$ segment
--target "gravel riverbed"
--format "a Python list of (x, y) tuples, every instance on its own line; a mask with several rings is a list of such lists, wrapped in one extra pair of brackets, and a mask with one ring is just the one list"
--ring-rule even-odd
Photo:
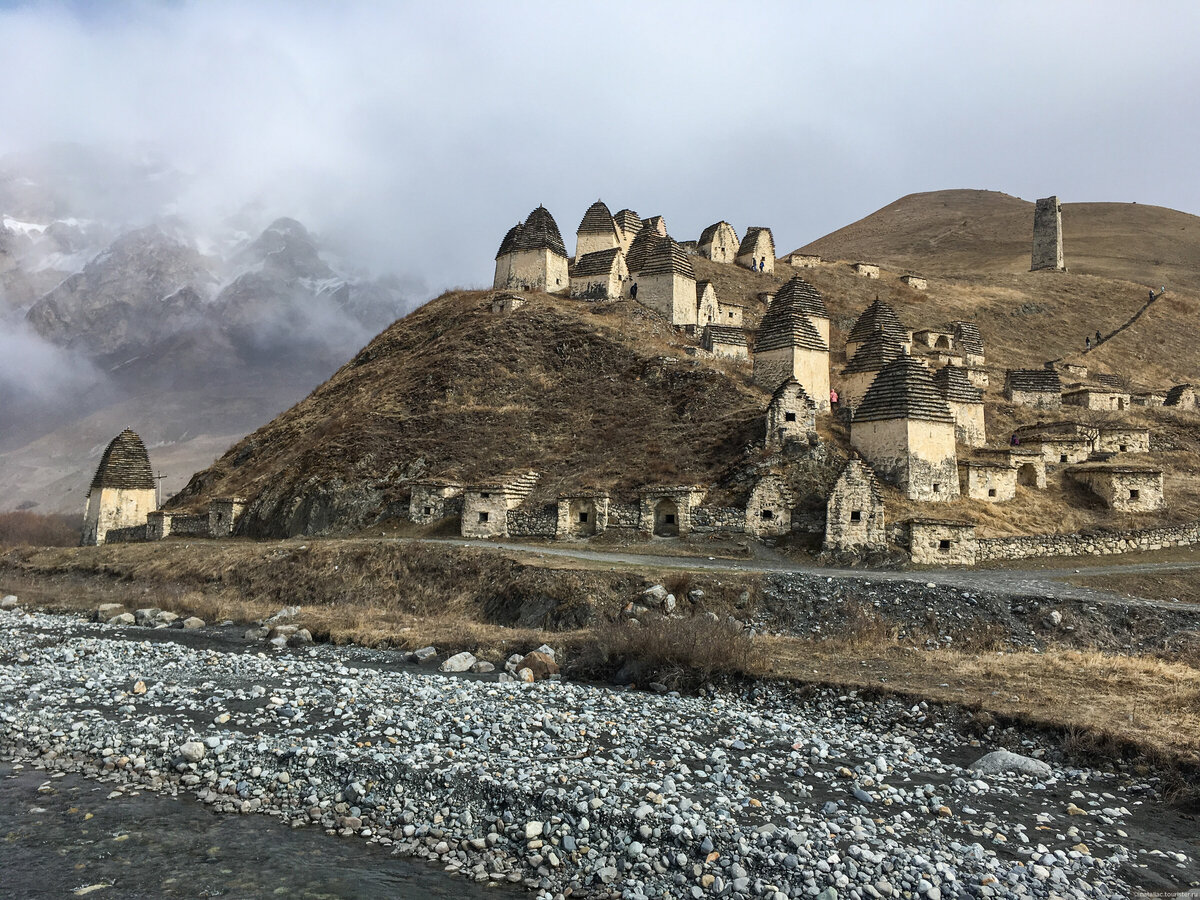
[[(168, 794), (188, 792), (220, 812), (263, 815), (349, 837), (357, 835), (476, 881), (523, 886), (537, 896), (790, 898), (1125, 897), (1137, 890), (1183, 891), (1200, 885), (1196, 820), (1164, 803), (1154, 777), (1071, 766), (1035, 737), (993, 728), (981, 741), (935, 719), (922, 707), (768, 684), (692, 697), (616, 690), (556, 681), (499, 683), (494, 676), (448, 676), (400, 662), (400, 654), (322, 646), (281, 651), (183, 632), (103, 625), (16, 609), (0, 612), (0, 756)], [(969, 766), (1000, 746), (1019, 752), (994, 771)]]

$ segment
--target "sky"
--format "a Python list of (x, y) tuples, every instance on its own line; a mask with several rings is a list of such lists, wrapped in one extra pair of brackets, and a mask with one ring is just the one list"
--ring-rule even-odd
[[(120, 153), (154, 152), (185, 174), (174, 210), (199, 221), (216, 221), (246, 207), (297, 218), (377, 270), (419, 277), (430, 289), (490, 284), (495, 251), (506, 230), (541, 202), (551, 210), (568, 242), (591, 201), (665, 217), (673, 237), (692, 240), (712, 221), (771, 226), (781, 253), (796, 248), (912, 192), (952, 188), (996, 189), (1030, 200), (1056, 193), (1062, 201), (1136, 201), (1200, 213), (1200, 183), (1194, 162), (1200, 141), (1200, 57), (1191, 46), (1200, 30), (1200, 3), (1087, 2), (592, 3), (534, 2), (423, 3), (187, 0), (166, 3), (99, 1), (0, 3), (0, 155), (68, 141)], [(125, 215), (157, 215), (160, 194), (126, 195)]]

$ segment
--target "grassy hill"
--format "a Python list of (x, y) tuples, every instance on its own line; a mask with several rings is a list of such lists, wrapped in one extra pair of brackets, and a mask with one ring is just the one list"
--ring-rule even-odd
[[(593, 304), (540, 294), (512, 315), (491, 314), (488, 291), (446, 293), (387, 329), (308, 398), (236, 444), (171, 502), (177, 508), (193, 507), (210, 496), (237, 494), (251, 499), (250, 532), (265, 535), (295, 534), (361, 525), (403, 508), (411, 478), (439, 475), (471, 481), (521, 467), (544, 473), (537, 495), (546, 500), (571, 487), (603, 487), (630, 498), (640, 485), (696, 482), (714, 487), (709, 502), (735, 502), (755, 467), (769, 463), (760, 447), (768, 393), (750, 382), (750, 365), (708, 358), (693, 339), (634, 302)], [(1000, 194), (960, 191), (905, 199), (812, 245), (829, 263), (800, 273), (822, 292), (832, 315), (832, 383), (844, 365), (843, 340), (854, 319), (877, 295), (894, 305), (909, 328), (933, 327), (957, 318), (977, 321), (985, 341), (991, 385), (986, 397), (989, 439), (1003, 444), (1014, 426), (1046, 418), (1105, 419), (1104, 415), (1068, 409), (1060, 416), (1009, 406), (1000, 395), (1005, 367), (1040, 367), (1045, 360), (1067, 357), (1085, 362), (1092, 371), (1124, 375), (1140, 386), (1162, 390), (1181, 381), (1200, 381), (1200, 350), (1192, 337), (1200, 290), (1173, 287), (1128, 329), (1084, 355), (1083, 336), (1114, 331), (1146, 305), (1146, 287), (1129, 277), (1080, 271), (1075, 259), (1096, 258), (1114, 273), (1186, 269), (1200, 249), (1200, 235), (1158, 245), (1144, 234), (1129, 242), (1126, 262), (1103, 255), (1118, 230), (1135, 228), (1152, 209), (1100, 203), (1091, 237), (1070, 231), (1071, 206), (1064, 213), (1070, 273), (1027, 272), (1032, 205)], [(1141, 461), (1161, 464), (1167, 473), (1168, 510), (1154, 515), (1114, 516), (1054, 475), (1048, 492), (1021, 491), (1017, 501), (999, 506), (970, 501), (917, 508), (889, 492), (889, 516), (935, 513), (973, 518), (992, 534), (1115, 526), (1136, 527), (1200, 517), (1200, 415), (1167, 409), (1139, 409), (1111, 418), (1151, 428), (1154, 453)], [(795, 272), (782, 263), (772, 276), (696, 258), (697, 277), (712, 280), (722, 301), (743, 304), (747, 327), (755, 327), (766, 307), (758, 293), (775, 289)], [(825, 418), (819, 428), (838, 456), (849, 451), (846, 430)], [(860, 278), (847, 262), (864, 257), (884, 266), (879, 281)], [(900, 284), (899, 275), (915, 269), (928, 276), (927, 292)], [(965, 207), (980, 211), (973, 232), (950, 227)], [(1194, 223), (1196, 218), (1161, 209), (1162, 218)], [(830, 259), (834, 245), (847, 248), (844, 260)], [(853, 238), (872, 252), (848, 252)], [(1001, 241), (1000, 224), (1015, 234)]]
[[(1029, 270), (1034, 204), (999, 192), (975, 190), (948, 190), (908, 195), (862, 219), (799, 249), (832, 259), (863, 260), (930, 274), (1023, 273)], [(1129, 203), (1062, 203), (1064, 255), (1071, 273), (1200, 291), (1200, 217), (1166, 208)]]

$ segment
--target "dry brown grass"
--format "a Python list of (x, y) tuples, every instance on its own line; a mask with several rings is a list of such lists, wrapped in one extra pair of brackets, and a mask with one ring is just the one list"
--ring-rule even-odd
[(41, 514), (26, 510), (0, 513), (0, 548), (23, 546), (77, 546), (81, 538), (81, 521), (78, 515)]

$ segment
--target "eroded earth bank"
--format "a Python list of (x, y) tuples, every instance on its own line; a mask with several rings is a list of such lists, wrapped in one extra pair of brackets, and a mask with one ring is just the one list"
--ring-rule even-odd
[(97, 776), (120, 792), (142, 787), (169, 794), (189, 794), (219, 813), (263, 815), (334, 834), (357, 835), (401, 854), (418, 856), (474, 881), (527, 887), (539, 896), (802, 897), (1124, 897), (1136, 890), (1183, 891), (1198, 881), (1195, 818), (1166, 800), (1164, 782), (1142, 767), (1089, 768), (1064, 756), (1054, 743), (1008, 728), (971, 729), (947, 710), (768, 683), (702, 691), (698, 696), (622, 690), (559, 681), (499, 682), (496, 676), (449, 676), (421, 669), (394, 652), (317, 645), (275, 651), (207, 629), (195, 633), (93, 624), (81, 617), (0, 611), (0, 742), (7, 761)]

